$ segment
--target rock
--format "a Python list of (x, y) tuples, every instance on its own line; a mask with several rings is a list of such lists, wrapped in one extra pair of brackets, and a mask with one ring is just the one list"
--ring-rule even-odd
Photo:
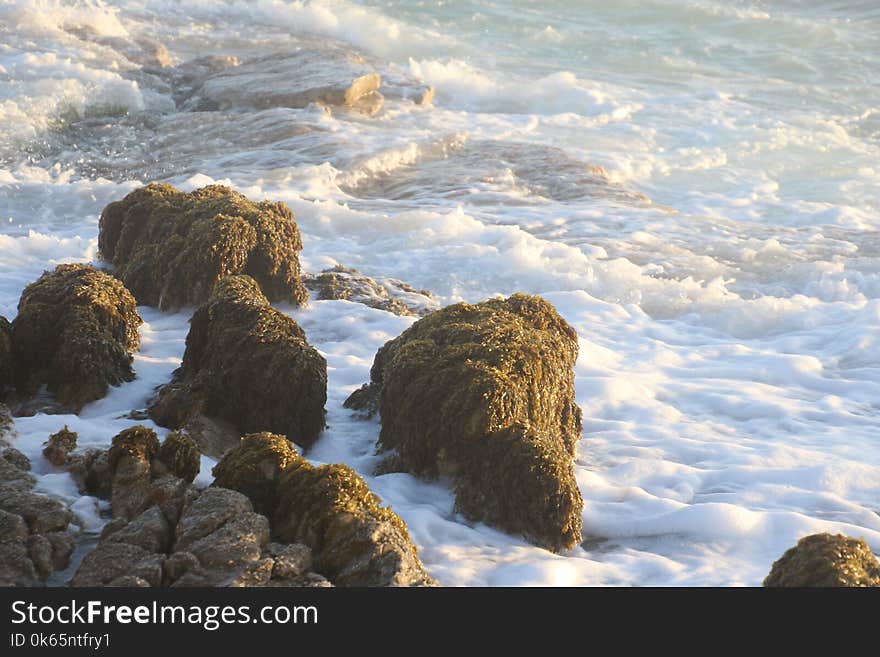
[(155, 505), (160, 509), (171, 526), (177, 526), (183, 507), (199, 495), (199, 491), (183, 479), (173, 476), (164, 476), (156, 479), (152, 482), (147, 504), (151, 506)]
[(132, 354), (139, 346), (138, 326), (143, 322), (137, 312), (134, 298), (117, 279), (88, 265), (64, 264), (45, 274), (25, 288), (18, 305), (18, 314), (12, 324), (16, 380), (18, 391), (24, 395), (33, 395), (43, 383), (60, 403), (77, 413), (86, 403), (103, 397), (111, 385), (117, 385), (133, 379)]
[(17, 470), (24, 472), (30, 471), (31, 467), (31, 463), (28, 457), (18, 449), (10, 447), (5, 447), (0, 453), (0, 462), (4, 462)]
[(254, 202), (227, 187), (213, 185), (185, 194), (166, 184), (154, 183), (130, 193), (123, 199), (105, 207), (100, 220), (99, 247), (102, 257), (115, 265), (117, 274), (141, 304), (167, 309), (176, 309), (205, 302), (218, 281), (227, 275), (242, 273), (253, 276), (268, 299), (302, 305), (307, 299), (307, 293), (301, 282), (298, 255), (302, 248), (301, 235), (290, 210), (283, 202)]
[(50, 573), (54, 571), (54, 565), (52, 555), (52, 545), (46, 536), (42, 534), (35, 534), (28, 537), (26, 544), (28, 549), (29, 556), (40, 579), (46, 579)]
[(196, 442), (191, 436), (178, 432), (172, 432), (165, 439), (159, 451), (158, 459), (168, 468), (173, 475), (187, 482), (192, 482), (200, 471), (200, 451)]
[(780, 559), (775, 562), (763, 583), (765, 587), (880, 587), (880, 564), (865, 541), (838, 534), (819, 533), (801, 538), (796, 546), (786, 551)]
[(105, 499), (110, 499), (112, 492), (112, 476), (108, 456), (108, 450), (92, 448), (81, 453), (69, 455), (64, 465), (76, 481), (80, 491)]
[[(255, 586), (269, 581), (273, 562), (263, 558), (263, 547), (269, 543), (269, 524), (265, 516), (254, 513), (248, 498), (237, 492), (212, 486), (185, 506), (176, 530), (175, 553), (182, 552), (191, 556), (179, 557), (169, 569), (170, 574), (183, 573), (171, 583), (175, 586)], [(190, 557), (198, 562), (197, 568)]]
[(311, 572), (301, 576), (290, 578), (274, 578), (264, 585), (267, 587), (282, 587), (286, 588), (309, 587), (330, 587), (334, 586), (331, 582), (318, 573)]
[(130, 521), (114, 525), (118, 521), (113, 521), (106, 526), (101, 537), (101, 542), (115, 542), (138, 546), (150, 552), (166, 552), (170, 547), (173, 535), (173, 530), (165, 516), (157, 505), (148, 509)]
[(220, 281), (208, 302), (199, 307), (192, 318), (182, 365), (175, 373), (171, 383), (163, 387), (149, 409), (152, 419), (163, 427), (180, 428), (201, 415), (219, 417), (235, 424), (240, 433), (267, 431), (282, 434), (308, 448), (324, 428), (324, 407), (326, 400), (326, 361), (306, 340), (305, 334), (296, 321), (272, 308), (254, 280), (246, 276), (231, 276)]
[(19, 515), (0, 510), (0, 586), (6, 587), (15, 586), (33, 586), (38, 580), (38, 576), (29, 552), (28, 543), (29, 532), (26, 523)]
[(114, 437), (107, 457), (111, 476), (111, 505), (114, 517), (122, 517), (130, 519), (139, 514), (147, 505), (151, 489), (151, 460), (159, 453), (159, 443), (155, 432), (139, 425), (122, 431)]
[(190, 99), (183, 104), (185, 109), (200, 110), (224, 110), (232, 108), (266, 109), (276, 107), (303, 108), (312, 103), (352, 108), (372, 116), (382, 107), (383, 99), (379, 91), (382, 79), (358, 54), (342, 48), (330, 49), (325, 47), (320, 50), (305, 49), (246, 60), (234, 67), (229, 67), (205, 77)]
[(402, 316), (423, 315), (438, 308), (438, 304), (431, 293), (425, 290), (418, 290), (399, 280), (387, 278), (375, 279), (364, 276), (357, 270), (338, 265), (315, 276), (305, 276), (304, 283), (309, 290), (315, 293), (318, 300), (348, 300)]
[(184, 551), (179, 551), (170, 555), (165, 561), (163, 565), (163, 580), (167, 586), (179, 579), (186, 573), (191, 571), (196, 572), (200, 567), (198, 559), (191, 553)]
[(379, 507), (381, 500), (372, 493), (364, 481), (349, 467), (342, 465), (327, 465), (315, 468), (302, 459), (284, 469), (278, 487), (278, 504), (273, 516), (273, 531), (282, 540), (289, 543), (303, 542), (315, 553), (316, 569), (338, 586), (422, 586), (437, 584), (425, 571), (410, 540), (405, 524), (392, 510)]
[(0, 316), (0, 400), (4, 397), (6, 392), (13, 386), (15, 381), (13, 363), (12, 327), (9, 321), (4, 317)]
[(186, 550), (190, 545), (214, 532), (234, 517), (253, 512), (253, 508), (247, 497), (235, 491), (217, 487), (210, 487), (195, 498), (187, 503), (175, 531), (176, 535), (174, 551)]
[(45, 458), (53, 465), (59, 467), (64, 465), (68, 458), (68, 454), (76, 448), (78, 434), (69, 430), (66, 424), (60, 431), (50, 436), (42, 452)]
[(10, 492), (0, 492), (0, 510), (21, 516), (27, 524), (29, 531), (33, 534), (44, 533), (56, 531), (65, 531), (74, 518), (74, 514), (59, 500), (41, 494), (28, 491), (12, 491)]
[(377, 386), (367, 384), (363, 384), (362, 386), (350, 394), (343, 404), (344, 408), (357, 411), (357, 416), (361, 419), (370, 419), (379, 411), (379, 390)]
[(574, 396), (574, 366), (578, 352), (577, 334), (548, 302), (538, 297), (516, 294), (505, 300), (495, 299), (474, 305), (458, 303), (424, 317), (378, 351), (370, 375), (380, 395), (381, 430), (378, 448), (397, 452), (393, 464), (422, 478), (450, 475), (456, 486), (456, 509), (467, 518), (484, 521), (556, 552), (580, 543), (582, 499), (573, 474), (574, 448), (581, 435), (581, 413)]
[(0, 496), (13, 492), (27, 492), (35, 485), (36, 479), (29, 473), (30, 463), (27, 457), (19, 451), (13, 448), (5, 448), (0, 454)]
[(138, 578), (148, 585), (153, 587), (161, 585), (165, 555), (152, 553), (138, 546), (120, 542), (101, 543), (91, 552), (85, 556), (70, 583), (74, 587), (90, 587), (113, 585), (130, 586), (135, 580), (125, 578)]
[(290, 579), (306, 575), (312, 569), (312, 553), (310, 548), (304, 544), (300, 543), (287, 544), (271, 543), (267, 546), (267, 551), (273, 558), (272, 579)]
[(215, 479), (214, 485), (240, 492), (248, 497), (258, 513), (271, 514), (275, 507), (277, 483), (281, 473), (291, 463), (298, 462), (300, 458), (292, 443), (282, 436), (265, 432), (245, 435), (241, 440), (239, 446), (229, 451), (212, 470)]
[[(6, 404), (0, 402), (0, 447), (8, 443), (10, 436), (14, 431), (14, 423), (10, 409)], [(4, 391), (0, 390), (0, 395), (2, 395)]]
[(65, 531), (55, 531), (43, 535), (50, 541), (52, 552), (52, 562), (54, 570), (62, 570), (67, 567), (75, 548), (75, 541), (74, 536)]

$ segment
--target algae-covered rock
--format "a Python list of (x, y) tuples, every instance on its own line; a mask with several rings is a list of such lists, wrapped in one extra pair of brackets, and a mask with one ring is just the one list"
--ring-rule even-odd
[(159, 441), (154, 431), (139, 425), (122, 431), (113, 438), (107, 457), (109, 467), (112, 491), (111, 496), (111, 505), (114, 516), (130, 519), (139, 514), (146, 506), (150, 496), (152, 472), (151, 461), (159, 452)]
[(382, 428), (378, 444), (381, 450), (396, 450), (394, 465), (422, 477), (452, 476), (456, 489), (456, 508), (468, 518), (482, 520), (552, 550), (568, 549), (580, 542), (582, 500), (573, 472), (574, 448), (581, 435), (581, 412), (575, 401), (573, 368), (578, 354), (577, 334), (549, 303), (539, 297), (516, 294), (507, 299), (495, 299), (474, 305), (459, 303), (426, 316), (378, 351), (371, 372), (372, 385), (379, 391)]
[(211, 471), (215, 478), (214, 485), (240, 492), (250, 498), (256, 512), (270, 514), (274, 510), (277, 484), (282, 471), (289, 465), (301, 459), (291, 442), (283, 436), (265, 432), (245, 435), (241, 439), (239, 446), (229, 451)]
[(305, 333), (294, 320), (273, 308), (252, 278), (240, 275), (227, 277), (220, 281), (210, 299), (197, 309), (192, 318), (182, 365), (175, 373), (172, 382), (162, 388), (149, 410), (151, 418), (163, 427), (180, 428), (197, 416), (216, 416), (234, 424), (241, 433), (268, 431), (284, 435), (306, 448), (312, 444), (324, 428), (324, 407), (326, 400), (326, 361), (306, 340)]
[(437, 308), (438, 304), (432, 293), (426, 290), (418, 290), (400, 280), (388, 278), (375, 279), (363, 275), (357, 270), (338, 265), (332, 268), (326, 269), (317, 275), (304, 277), (304, 283), (309, 290), (313, 292), (318, 300), (348, 300), (402, 316), (423, 315)]
[(0, 400), (4, 397), (8, 389), (14, 385), (13, 362), (12, 329), (10, 322), (4, 317), (0, 315)]
[(226, 275), (242, 273), (252, 276), (259, 284), (264, 294), (273, 301), (287, 301), (298, 306), (306, 301), (307, 293), (301, 282), (298, 255), (302, 248), (301, 236), (290, 209), (282, 202), (254, 202), (227, 187), (212, 185), (186, 194), (166, 184), (155, 183), (129, 193), (123, 200), (109, 204), (102, 213), (100, 221), (99, 246), (102, 257), (115, 264), (117, 274), (141, 304), (173, 309), (201, 303), (209, 297), (215, 284)]
[(381, 501), (352, 469), (344, 465), (328, 465), (314, 467), (302, 458), (285, 468), (278, 485), (277, 506), (273, 516), (273, 532), (287, 543), (303, 542), (315, 552), (316, 570), (325, 575), (337, 586), (429, 586), (437, 584), (424, 570), (402, 519), (390, 509), (379, 506)]
[(819, 533), (801, 538), (796, 546), (786, 551), (780, 559), (775, 562), (763, 583), (767, 587), (880, 587), (880, 564), (865, 541), (838, 534)]
[(47, 460), (52, 464), (59, 467), (65, 464), (68, 458), (68, 454), (76, 448), (77, 442), (78, 434), (69, 430), (66, 424), (61, 430), (54, 434), (50, 435), (42, 453)]
[(78, 412), (86, 403), (103, 397), (110, 385), (117, 385), (133, 379), (132, 354), (139, 346), (138, 328), (142, 321), (136, 310), (135, 299), (118, 280), (87, 265), (64, 264), (45, 274), (25, 288), (18, 305), (18, 314), (12, 324), (14, 360), (17, 387), (22, 394), (34, 395), (42, 383), (63, 404)]
[(191, 483), (200, 472), (200, 450), (195, 440), (189, 435), (174, 431), (167, 436), (159, 449), (158, 458), (174, 476)]

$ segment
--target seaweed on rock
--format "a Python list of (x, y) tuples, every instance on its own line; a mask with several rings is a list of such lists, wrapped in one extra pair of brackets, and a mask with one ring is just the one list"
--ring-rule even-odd
[(17, 316), (12, 324), (12, 338), (17, 388), (23, 395), (34, 395), (43, 383), (60, 403), (77, 412), (87, 403), (103, 397), (110, 386), (133, 380), (132, 354), (139, 346), (138, 326), (143, 322), (137, 312), (135, 299), (120, 281), (88, 265), (63, 263), (26, 287), (19, 302)]
[[(574, 448), (581, 435), (581, 414), (574, 397), (574, 366), (578, 353), (577, 334), (548, 302), (539, 297), (516, 294), (507, 299), (495, 299), (474, 305), (459, 303), (427, 315), (379, 350), (371, 370), (372, 388), (378, 392), (381, 420), (380, 449), (396, 451), (389, 464), (422, 477), (452, 476), (456, 487), (456, 509), (469, 518), (485, 521), (507, 531), (517, 533), (555, 552), (580, 543), (582, 499), (573, 474)], [(362, 389), (355, 394), (368, 396)]]
[(299, 253), (302, 248), (301, 236), (290, 209), (282, 202), (254, 202), (227, 187), (211, 185), (186, 194), (166, 184), (154, 183), (130, 193), (122, 200), (109, 204), (102, 213), (100, 221), (99, 247), (102, 257), (112, 262), (120, 279), (126, 284), (141, 304), (173, 309), (201, 303), (209, 297), (215, 284), (226, 275), (242, 273), (252, 276), (271, 301), (287, 301), (299, 306), (307, 300), (308, 294), (300, 279)]
[(150, 415), (158, 424), (179, 429), (198, 416), (218, 417), (232, 423), (241, 433), (271, 431), (289, 436), (305, 447), (311, 446), (324, 427), (327, 376), (325, 359), (306, 341), (305, 334), (296, 321), (271, 307), (254, 279), (243, 275), (225, 277), (218, 283), (212, 297), (193, 314), (182, 364), (170, 384), (163, 387), (149, 409)]

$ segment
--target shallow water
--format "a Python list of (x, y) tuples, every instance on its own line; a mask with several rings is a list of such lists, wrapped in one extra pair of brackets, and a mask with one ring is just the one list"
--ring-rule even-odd
[[(119, 3), (0, 0), (0, 314), (12, 318), (22, 287), (57, 262), (94, 260), (100, 208), (145, 182), (159, 179), (189, 189), (218, 180), (254, 197), (285, 200), (303, 229), (305, 270), (314, 271), (339, 263), (434, 291), (442, 304), (522, 291), (545, 295), (581, 335), (576, 391), (585, 419), (576, 472), (584, 500), (585, 545), (559, 556), (454, 515), (449, 487), (399, 474), (371, 477), (378, 423), (356, 421), (340, 402), (367, 378), (375, 350), (413, 321), (344, 301), (321, 301), (291, 312), (329, 361), (328, 429), (309, 457), (351, 463), (407, 522), (429, 571), (447, 585), (758, 585), (774, 559), (804, 534), (829, 530), (863, 537), (880, 552), (880, 150), (880, 10), (874, 2), (713, 2), (706, 0), (495, 2), (303, 2), (139, 1)], [(278, 107), (189, 112), (168, 74), (150, 69), (145, 39), (163, 43), (174, 65), (202, 55), (236, 55), (240, 60), (307, 47), (333, 54), (354, 47), (387, 80), (405, 75), (436, 87), (431, 106), (390, 98), (378, 114)], [(85, 444), (106, 444), (179, 363), (188, 317), (143, 309), (143, 347), (135, 362), (138, 378), (74, 416), (40, 416), (18, 419), (19, 445), (32, 457), (44, 488), (77, 500), (72, 484), (38, 456), (42, 440), (67, 422)], [(80, 497), (77, 508), (89, 528), (101, 522), (94, 500)]]

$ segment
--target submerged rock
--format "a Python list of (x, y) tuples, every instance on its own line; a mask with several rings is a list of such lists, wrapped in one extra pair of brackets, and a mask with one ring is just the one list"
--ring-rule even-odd
[(242, 437), (239, 446), (229, 451), (211, 471), (215, 478), (215, 485), (240, 492), (249, 498), (257, 512), (271, 514), (276, 504), (277, 483), (281, 473), (287, 466), (301, 460), (292, 443), (283, 436), (265, 432), (250, 434)]
[(505, 300), (495, 299), (474, 305), (459, 303), (426, 316), (378, 351), (371, 372), (372, 385), (379, 395), (382, 426), (378, 447), (397, 452), (385, 469), (402, 469), (423, 477), (452, 476), (456, 489), (456, 509), (470, 519), (482, 520), (552, 550), (568, 549), (580, 542), (582, 499), (573, 474), (574, 448), (581, 435), (581, 412), (575, 401), (573, 368), (578, 354), (577, 334), (548, 302), (538, 297), (517, 294)]
[(315, 294), (318, 300), (347, 300), (390, 312), (402, 316), (423, 315), (437, 308), (438, 304), (430, 291), (418, 290), (400, 280), (387, 278), (375, 279), (364, 276), (358, 270), (338, 266), (326, 269), (316, 276), (306, 276), (303, 281), (307, 288)]
[(801, 538), (796, 546), (786, 551), (780, 559), (775, 562), (763, 583), (765, 587), (880, 587), (880, 564), (865, 541), (838, 534), (819, 533)]
[(69, 453), (75, 449), (77, 444), (78, 434), (69, 430), (66, 424), (61, 430), (54, 434), (50, 435), (47, 442), (44, 447), (42, 452), (45, 458), (53, 465), (60, 467), (66, 463)]
[(138, 326), (143, 322), (137, 312), (135, 299), (117, 279), (88, 265), (64, 264), (45, 274), (25, 288), (18, 305), (18, 314), (12, 324), (14, 357), (17, 388), (23, 395), (33, 395), (43, 383), (59, 402), (77, 412), (87, 403), (103, 397), (111, 385), (117, 385), (133, 379), (132, 354), (139, 346)]
[(154, 183), (130, 193), (123, 199), (105, 207), (100, 220), (99, 247), (102, 257), (114, 263), (117, 274), (141, 304), (173, 309), (201, 303), (209, 297), (215, 284), (226, 275), (242, 273), (252, 276), (269, 299), (300, 305), (306, 301), (307, 293), (301, 282), (298, 255), (302, 248), (301, 236), (290, 209), (282, 202), (254, 202), (227, 187), (213, 185), (185, 194), (166, 184)]
[(233, 67), (227, 67), (204, 78), (191, 99), (184, 103), (184, 108), (198, 110), (224, 110), (232, 108), (266, 109), (276, 107), (303, 108), (312, 103), (353, 108), (372, 116), (382, 107), (383, 98), (379, 91), (382, 79), (360, 56), (350, 50), (325, 48), (321, 50), (305, 49), (246, 60)]
[(182, 365), (175, 373), (172, 382), (161, 389), (149, 409), (151, 419), (163, 426), (180, 429), (199, 416), (219, 417), (235, 425), (240, 433), (269, 431), (285, 435), (305, 447), (311, 446), (324, 427), (324, 407), (326, 400), (326, 361), (306, 340), (305, 333), (293, 319), (272, 308), (254, 280), (247, 276), (230, 276), (220, 281), (210, 299), (197, 310), (192, 318)]

